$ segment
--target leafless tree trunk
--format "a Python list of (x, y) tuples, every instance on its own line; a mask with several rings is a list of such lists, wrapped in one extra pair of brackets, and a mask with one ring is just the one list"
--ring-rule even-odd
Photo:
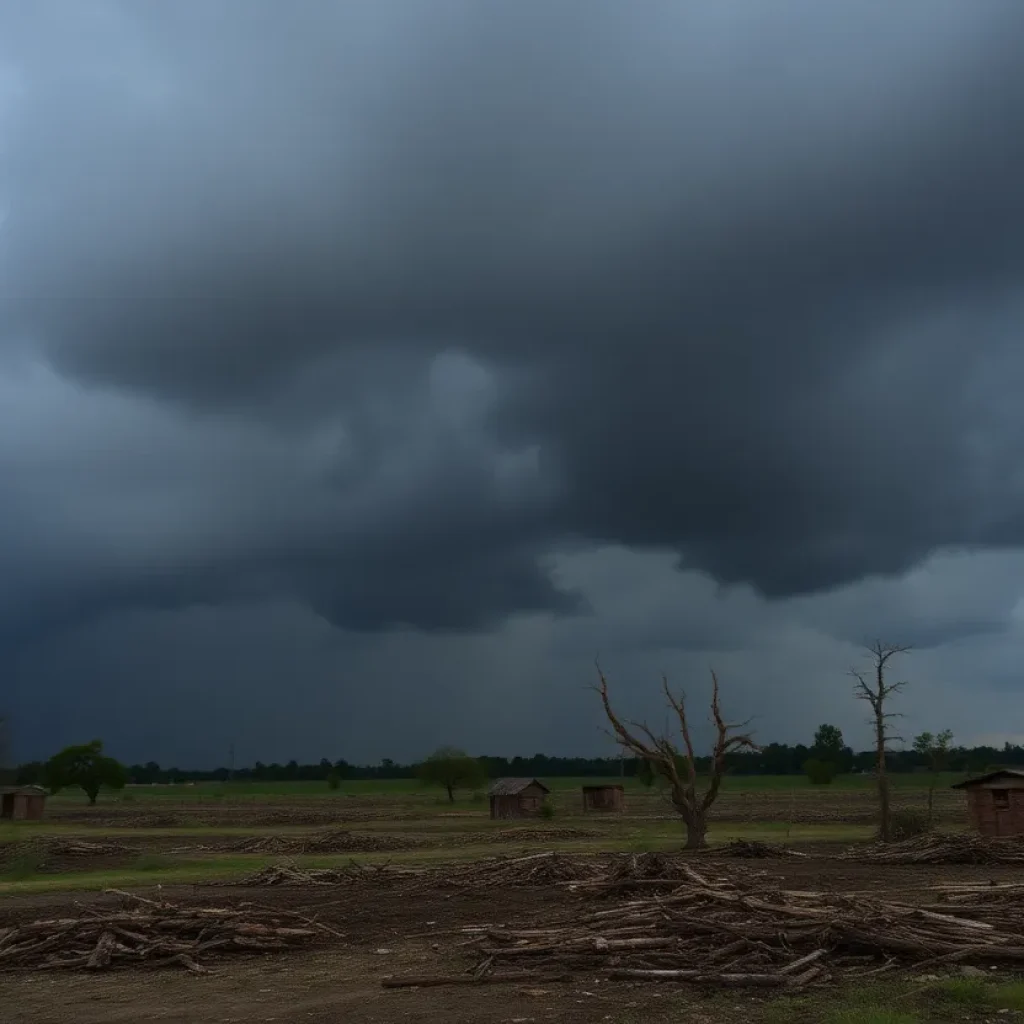
[(719, 702), (719, 687), (717, 677), (712, 670), (713, 692), (711, 707), (716, 736), (711, 762), (711, 774), (708, 787), (703, 794), (698, 792), (698, 779), (695, 754), (686, 714), (684, 696), (674, 697), (669, 688), (667, 677), (662, 680), (666, 700), (678, 719), (684, 749), (681, 753), (667, 736), (655, 736), (645, 724), (627, 723), (637, 732), (632, 732), (615, 714), (610, 703), (607, 680), (598, 665), (599, 684), (597, 688), (615, 737), (622, 747), (647, 762), (667, 783), (672, 804), (683, 820), (687, 831), (686, 849), (695, 849), (706, 845), (707, 813), (718, 795), (728, 752), (739, 749), (758, 749), (748, 734), (737, 732), (748, 723), (730, 724), (722, 718)]
[(854, 692), (856, 697), (868, 702), (872, 711), (871, 721), (874, 727), (876, 751), (876, 770), (879, 804), (879, 837), (882, 842), (888, 842), (891, 837), (891, 815), (889, 782), (886, 767), (886, 746), (888, 741), (902, 739), (890, 733), (888, 722), (899, 715), (885, 711), (887, 698), (907, 685), (905, 681), (886, 683), (885, 674), (888, 663), (893, 656), (907, 652), (912, 649), (908, 646), (885, 644), (878, 640), (867, 648), (873, 663), (871, 672), (852, 669), (850, 674), (855, 678)]

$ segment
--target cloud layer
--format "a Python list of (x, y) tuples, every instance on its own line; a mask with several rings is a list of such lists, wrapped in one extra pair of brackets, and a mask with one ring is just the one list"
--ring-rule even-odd
[[(25, 687), (47, 638), (126, 617), (136, 630), (190, 629), (191, 616), (288, 607), (287, 622), (318, 616), (389, 661), (418, 629), (462, 645), (550, 622), (552, 648), (589, 663), (594, 628), (625, 658), (670, 649), (742, 655), (786, 634), (793, 645), (840, 644), (894, 628), (929, 646), (1014, 630), (1015, 583), (1004, 567), (1024, 536), (1024, 354), (1020, 347), (1024, 259), (1023, 8), (933, 0), (903, 3), (649, 4), (640, 19), (617, 4), (320, 4), (291, 8), (266, 0), (171, 4), (40, 2), (0, 11), (0, 518), (0, 640)], [(635, 584), (630, 608), (602, 580), (612, 562)]]

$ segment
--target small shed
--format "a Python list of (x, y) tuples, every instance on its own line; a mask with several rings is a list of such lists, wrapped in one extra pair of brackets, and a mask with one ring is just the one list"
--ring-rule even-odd
[(503, 819), (535, 816), (539, 814), (545, 799), (550, 792), (549, 788), (535, 778), (504, 778), (495, 781), (489, 790), (490, 814), (491, 819)]
[(971, 826), (983, 835), (997, 837), (1024, 835), (1024, 771), (1001, 769), (956, 784), (951, 788), (964, 790), (967, 795), (968, 816)]
[(582, 787), (583, 809), (584, 813), (595, 812), (622, 812), (624, 808), (624, 786), (620, 784), (608, 784), (604, 785), (586, 785)]
[(47, 791), (39, 786), (6, 786), (0, 787), (0, 819), (11, 820), (40, 820), (43, 816)]

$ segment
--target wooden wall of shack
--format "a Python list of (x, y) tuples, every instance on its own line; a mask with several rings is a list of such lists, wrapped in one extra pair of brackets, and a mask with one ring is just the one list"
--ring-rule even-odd
[(971, 826), (982, 835), (996, 837), (1024, 835), (1024, 778), (1003, 777), (980, 782), (966, 787), (968, 814)]

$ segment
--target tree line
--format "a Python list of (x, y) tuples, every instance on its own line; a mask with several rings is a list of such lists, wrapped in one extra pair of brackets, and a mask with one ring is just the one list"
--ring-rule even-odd
[[(225, 781), (321, 782), (334, 772), (341, 780), (416, 779), (421, 762), (403, 762), (385, 759), (376, 764), (362, 765), (324, 758), (314, 763), (301, 764), (293, 760), (284, 764), (256, 762), (253, 766), (231, 770), (225, 767), (204, 770), (163, 767), (154, 761), (124, 766), (128, 783), (141, 785)], [(572, 778), (643, 777), (645, 761), (635, 756), (582, 758), (536, 754), (530, 757), (509, 758), (489, 756), (478, 757), (488, 778), (513, 777)], [(724, 755), (728, 774), (746, 776), (777, 775), (809, 775), (808, 764), (820, 752), (814, 740), (807, 744), (770, 743), (755, 752), (738, 750)], [(1007, 744), (1003, 746), (951, 747), (944, 770), (967, 774), (981, 773), (994, 766), (1024, 768), (1024, 746)], [(844, 744), (834, 751), (834, 774), (869, 773), (875, 770), (876, 755), (874, 750), (856, 752)], [(887, 769), (895, 774), (925, 771), (931, 767), (930, 755), (910, 747), (886, 752)], [(44, 784), (45, 762), (29, 762), (16, 769), (16, 784)], [(698, 773), (707, 774), (711, 767), (711, 756), (695, 757)]]

